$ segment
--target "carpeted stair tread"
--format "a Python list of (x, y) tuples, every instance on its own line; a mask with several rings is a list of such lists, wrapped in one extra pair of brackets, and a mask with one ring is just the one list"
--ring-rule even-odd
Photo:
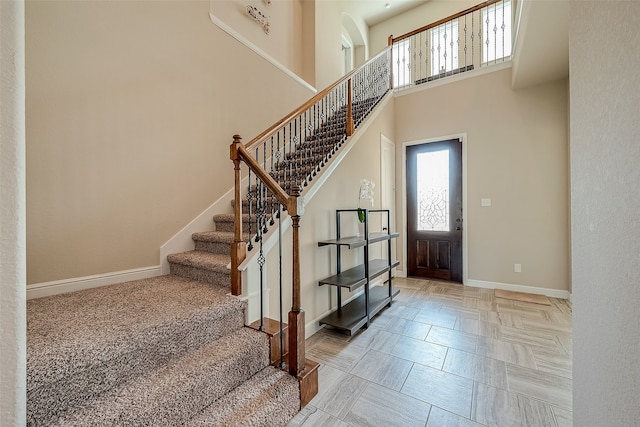
[(245, 303), (227, 295), (228, 289), (169, 275), (64, 294), (27, 301), (27, 405), (29, 421), (60, 412), (70, 405), (77, 404), (132, 377), (166, 363), (170, 359), (235, 331), (244, 324)]
[[(213, 216), (213, 219), (216, 224), (220, 222), (229, 222), (233, 223), (235, 220), (235, 215), (231, 213), (232, 214), (217, 214)], [(243, 222), (249, 222), (249, 215), (246, 213), (242, 214)]]
[(194, 241), (198, 241), (214, 243), (233, 243), (235, 236), (234, 232), (222, 231), (207, 231), (205, 232), (197, 232), (192, 234), (192, 238)]
[(269, 364), (268, 337), (264, 334), (249, 328), (241, 328), (235, 334), (223, 337), (156, 369), (106, 392), (89, 404), (70, 411), (51, 425), (82, 427), (86, 426), (119, 425), (181, 425), (215, 401), (226, 395)]
[(175, 264), (207, 270), (225, 274), (229, 274), (229, 270), (227, 267), (230, 261), (230, 254), (217, 254), (205, 251), (194, 250), (185, 252), (168, 255), (167, 259), (170, 264)]
[(223, 397), (185, 424), (186, 427), (223, 426), (269, 427), (284, 426), (296, 415), (300, 408), (299, 387), (297, 379), (285, 372), (273, 366), (268, 366), (259, 372), (246, 382), (227, 395)]

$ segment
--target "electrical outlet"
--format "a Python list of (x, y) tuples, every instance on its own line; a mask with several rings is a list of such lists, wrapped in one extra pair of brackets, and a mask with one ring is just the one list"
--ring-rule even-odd
[(519, 273), (522, 271), (522, 265), (520, 264), (514, 264), (514, 272)]

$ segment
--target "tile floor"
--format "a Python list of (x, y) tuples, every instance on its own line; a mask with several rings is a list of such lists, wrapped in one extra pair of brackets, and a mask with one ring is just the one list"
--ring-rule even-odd
[(571, 306), (569, 301), (549, 298), (551, 306), (494, 297), (495, 291), (427, 280), (397, 278), (393, 284), (401, 290), (393, 305), (374, 317), (371, 326), (350, 337), (326, 327), (307, 340), (307, 356), (320, 363), (318, 395), (290, 422), (289, 427), (334, 426), (445, 426), (554, 426), (572, 426), (572, 327)]

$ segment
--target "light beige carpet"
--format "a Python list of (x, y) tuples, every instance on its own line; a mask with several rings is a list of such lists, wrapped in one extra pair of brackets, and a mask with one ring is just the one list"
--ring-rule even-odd
[(495, 295), (497, 298), (501, 298), (520, 301), (539, 304), (544, 305), (551, 305), (550, 301), (547, 297), (543, 295), (533, 294), (503, 290), (499, 290), (495, 289)]

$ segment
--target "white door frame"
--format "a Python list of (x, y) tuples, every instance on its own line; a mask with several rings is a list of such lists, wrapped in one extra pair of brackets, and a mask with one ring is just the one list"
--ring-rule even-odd
[[(380, 182), (380, 205), (381, 209), (390, 209), (389, 215), (390, 217), (390, 228), (389, 232), (395, 232), (397, 228), (395, 209), (397, 197), (395, 172), (396, 170), (396, 147), (393, 141), (380, 132)], [(386, 176), (385, 159), (385, 152), (390, 153), (390, 163), (392, 166), (391, 176)], [(396, 259), (397, 248), (396, 247), (396, 240), (392, 244), (392, 259)], [(388, 194), (391, 200), (384, 200)], [(388, 203), (385, 206), (385, 201)]]
[(401, 176), (402, 181), (401, 196), (401, 211), (403, 238), (402, 253), (402, 271), (398, 271), (398, 276), (406, 277), (407, 273), (407, 224), (406, 201), (406, 155), (407, 147), (453, 139), (458, 139), (462, 141), (462, 214), (463, 222), (462, 247), (463, 267), (462, 276), (463, 284), (467, 285), (468, 279), (468, 227), (467, 190), (467, 133), (456, 134), (443, 136), (406, 142), (402, 143)]

